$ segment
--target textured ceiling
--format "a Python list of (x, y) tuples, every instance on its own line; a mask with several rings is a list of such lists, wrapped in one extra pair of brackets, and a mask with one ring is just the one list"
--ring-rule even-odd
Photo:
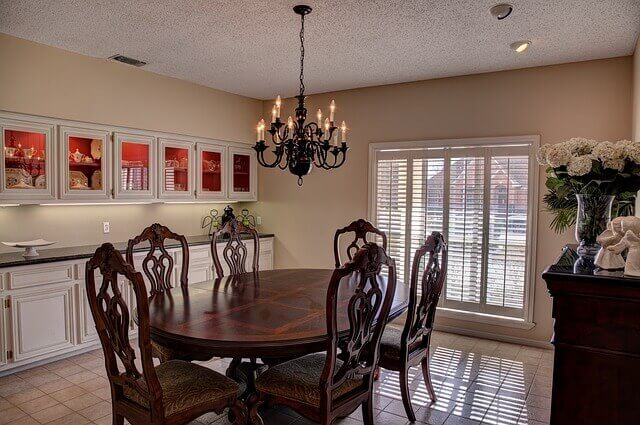
[[(306, 84), (308, 93), (313, 93), (442, 77), (628, 55), (632, 53), (640, 27), (640, 0), (509, 0), (515, 7), (513, 14), (502, 22), (492, 18), (487, 10), (499, 0), (317, 0), (306, 2), (315, 8), (306, 23)], [(296, 94), (299, 60), (298, 32), (300, 19), (290, 9), (297, 1), (277, 0), (119, 0), (99, 1), (77, 0), (0, 0), (0, 32), (91, 56), (104, 58), (116, 54), (124, 54), (148, 62), (144, 69), (231, 92), (262, 99)], [(509, 49), (509, 43), (523, 39), (532, 40), (532, 48), (519, 56)]]

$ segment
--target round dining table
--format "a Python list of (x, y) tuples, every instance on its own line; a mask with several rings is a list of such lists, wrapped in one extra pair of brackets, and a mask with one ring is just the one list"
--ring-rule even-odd
[[(327, 289), (333, 270), (317, 269), (280, 269), (234, 275), (174, 288), (149, 300), (151, 338), (161, 344), (183, 352), (221, 357), (244, 358), (288, 358), (325, 350), (327, 341), (326, 304)], [(338, 328), (346, 334), (350, 326), (345, 307), (354, 291), (355, 280), (346, 279), (339, 287), (338, 300)], [(409, 287), (404, 284), (397, 284), (388, 320), (393, 320), (406, 310), (408, 303)], [(382, 289), (386, 291), (387, 279), (380, 275), (378, 279)]]

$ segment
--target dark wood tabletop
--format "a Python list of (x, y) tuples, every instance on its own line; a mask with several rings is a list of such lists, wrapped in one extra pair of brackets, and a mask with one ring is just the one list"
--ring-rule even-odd
[[(153, 297), (150, 301), (150, 322), (152, 338), (164, 345), (172, 346), (184, 351), (190, 351), (224, 357), (287, 357), (325, 350), (326, 336), (326, 291), (333, 270), (311, 269), (281, 269), (225, 277), (189, 285), (188, 289), (174, 288), (166, 294)], [(389, 320), (397, 317), (407, 309), (409, 288), (399, 283), (394, 298)], [(345, 281), (340, 287), (338, 302), (343, 304), (347, 302), (353, 290), (353, 282)], [(348, 331), (349, 324), (347, 316), (338, 316), (341, 330)], [(380, 277), (381, 288), (386, 288), (386, 278)]]

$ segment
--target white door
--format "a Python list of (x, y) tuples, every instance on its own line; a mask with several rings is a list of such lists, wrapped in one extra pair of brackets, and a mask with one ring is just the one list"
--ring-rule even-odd
[(102, 200), (111, 198), (110, 183), (111, 164), (110, 159), (110, 136), (108, 131), (95, 129), (60, 126), (61, 151), (59, 155), (60, 163), (60, 191), (62, 199), (89, 200)]
[(56, 195), (56, 188), (55, 149), (56, 143), (54, 126), (49, 124), (5, 119), (0, 118), (0, 141), (2, 145), (0, 152), (0, 199), (12, 202), (18, 200), (43, 201), (55, 199)]
[(67, 285), (25, 294), (12, 294), (11, 300), (13, 357), (15, 361), (23, 360), (43, 355), (52, 354), (58, 351), (73, 347), (74, 343), (73, 296), (73, 285)]

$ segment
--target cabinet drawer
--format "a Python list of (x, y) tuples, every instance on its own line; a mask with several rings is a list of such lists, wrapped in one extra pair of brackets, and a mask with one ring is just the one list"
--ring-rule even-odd
[(73, 279), (73, 264), (55, 264), (53, 263), (41, 266), (30, 266), (26, 268), (8, 272), (8, 289), (17, 289), (49, 284), (71, 282)]

